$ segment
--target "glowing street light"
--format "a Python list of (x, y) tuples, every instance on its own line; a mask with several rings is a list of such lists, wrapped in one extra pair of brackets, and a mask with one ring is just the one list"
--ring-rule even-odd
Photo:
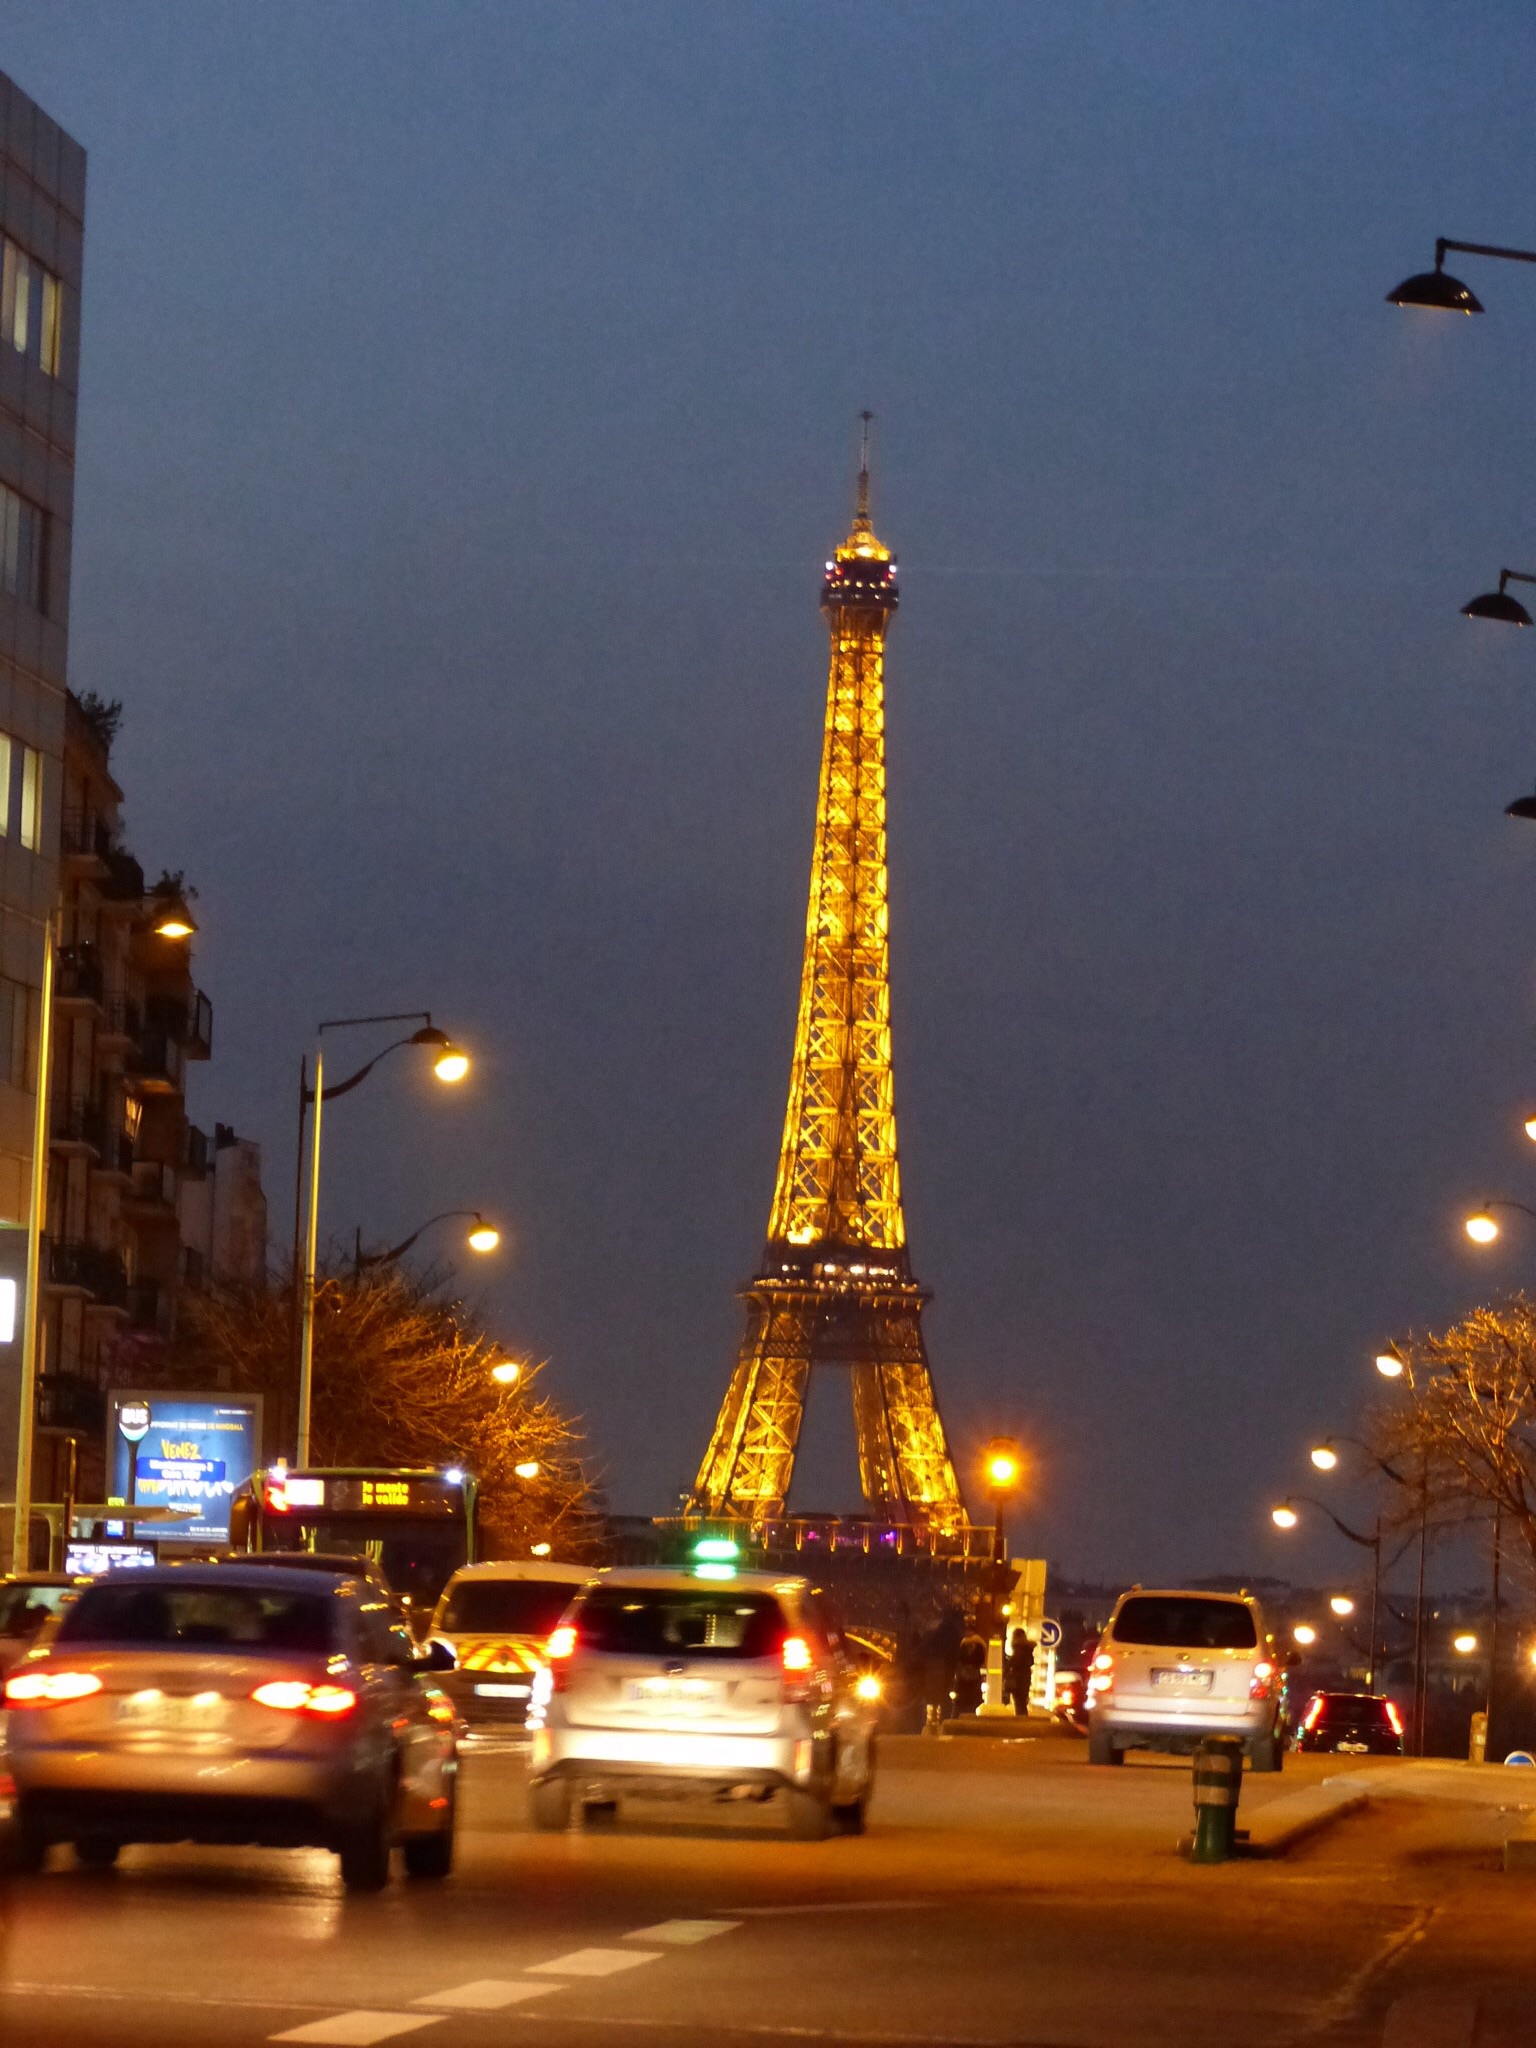
[(490, 1376), (493, 1381), (503, 1386), (513, 1386), (521, 1379), (523, 1369), (521, 1364), (514, 1360), (502, 1360), (490, 1367)]
[(1478, 1647), (1478, 1638), (1473, 1632), (1461, 1632), (1452, 1639), (1452, 1647), (1458, 1655), (1468, 1656), (1475, 1653)]
[(528, 1482), (535, 1479), (540, 1475), (541, 1467), (538, 1460), (526, 1460), (516, 1464), (513, 1468), (515, 1476)]
[(469, 1073), (470, 1061), (466, 1052), (446, 1042), (433, 1063), (433, 1071), (437, 1078), (444, 1083), (453, 1084), (462, 1080)]
[(1394, 1341), (1389, 1343), (1386, 1348), (1375, 1356), (1375, 1368), (1381, 1376), (1389, 1380), (1402, 1377), (1406, 1369), (1406, 1363)]
[(1312, 1448), (1309, 1454), (1311, 1462), (1315, 1468), (1321, 1471), (1331, 1471), (1338, 1466), (1338, 1454), (1331, 1444), (1323, 1443)]
[(531, 1545), (531, 1555), (537, 1558), (546, 1558), (551, 1554), (552, 1548), (551, 1544), (547, 1542), (541, 1542)]
[(1287, 1503), (1283, 1503), (1271, 1509), (1271, 1520), (1278, 1527), (1284, 1530), (1294, 1529), (1298, 1525), (1299, 1517), (1295, 1509)]
[(1525, 1133), (1529, 1139), (1536, 1143), (1536, 1114), (1526, 1118), (1523, 1125)]
[(483, 1255), (494, 1251), (500, 1243), (500, 1231), (480, 1220), (468, 1234), (467, 1242), (471, 1250)]
[(1464, 1227), (1467, 1235), (1475, 1244), (1486, 1245), (1497, 1239), (1500, 1234), (1500, 1226), (1486, 1208), (1469, 1216), (1465, 1221)]
[(1299, 1623), (1294, 1626), (1292, 1632), (1294, 1640), (1304, 1647), (1313, 1645), (1317, 1639), (1317, 1631), (1311, 1624)]
[(1336, 1617), (1345, 1618), (1355, 1611), (1355, 1602), (1350, 1596), (1336, 1595), (1330, 1598), (1329, 1605), (1332, 1612)]

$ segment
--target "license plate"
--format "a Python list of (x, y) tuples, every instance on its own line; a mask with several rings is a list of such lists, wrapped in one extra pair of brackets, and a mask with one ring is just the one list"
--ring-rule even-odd
[(1211, 1670), (1182, 1670), (1170, 1668), (1153, 1669), (1152, 1678), (1154, 1688), (1165, 1690), (1187, 1692), (1205, 1692), (1211, 1690), (1214, 1675)]
[(699, 1711), (715, 1707), (721, 1699), (722, 1689), (717, 1683), (695, 1680), (648, 1679), (629, 1682), (625, 1694), (631, 1703)]
[(474, 1685), (475, 1696), (494, 1698), (525, 1699), (530, 1697), (531, 1688), (530, 1684), (520, 1684), (480, 1682)]
[(146, 1728), (204, 1730), (221, 1727), (226, 1717), (227, 1702), (222, 1694), (211, 1690), (190, 1696), (167, 1694), (155, 1689), (145, 1689), (124, 1697), (117, 1704), (117, 1718), (120, 1723)]

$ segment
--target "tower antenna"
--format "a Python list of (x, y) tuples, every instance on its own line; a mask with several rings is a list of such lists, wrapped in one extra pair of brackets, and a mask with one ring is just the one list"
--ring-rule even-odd
[(870, 425), (875, 417), (871, 412), (865, 409), (859, 416), (862, 422), (860, 467), (858, 485), (857, 523), (865, 528), (869, 525), (869, 471), (868, 462)]

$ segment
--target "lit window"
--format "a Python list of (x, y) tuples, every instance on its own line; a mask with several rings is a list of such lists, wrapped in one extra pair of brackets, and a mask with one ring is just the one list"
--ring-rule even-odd
[(9, 837), (11, 816), (11, 792), (13, 741), (8, 735), (0, 733), (0, 838)]
[(62, 295), (60, 280), (6, 237), (0, 267), (0, 341), (37, 363), (48, 376), (58, 376), (61, 353)]
[(21, 843), (27, 850), (37, 852), (40, 842), (42, 795), (42, 754), (34, 748), (21, 746), (21, 778), (19, 832)]
[(0, 584), (10, 594), (39, 611), (44, 611), (44, 575), (46, 532), (46, 513), (5, 485), (0, 485)]

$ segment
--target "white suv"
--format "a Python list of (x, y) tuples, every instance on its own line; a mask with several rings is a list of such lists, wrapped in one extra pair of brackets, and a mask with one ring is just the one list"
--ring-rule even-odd
[(1296, 1659), (1279, 1654), (1257, 1602), (1249, 1595), (1187, 1590), (1147, 1590), (1137, 1586), (1121, 1596), (1091, 1664), (1088, 1677), (1089, 1763), (1120, 1765), (1130, 1748), (1190, 1753), (1207, 1734), (1239, 1736), (1254, 1771), (1279, 1771), (1284, 1739), (1285, 1671)]
[(805, 1579), (705, 1565), (698, 1571), (617, 1568), (600, 1574), (574, 1600), (546, 1646), (547, 1663), (537, 1675), (532, 1709), (531, 1812), (535, 1828), (561, 1829), (578, 1806), (585, 1820), (611, 1819), (621, 1797), (680, 1794), (782, 1801), (791, 1833), (802, 1840), (862, 1830), (874, 1772), (874, 1705), (841, 1644), (839, 1633)]

